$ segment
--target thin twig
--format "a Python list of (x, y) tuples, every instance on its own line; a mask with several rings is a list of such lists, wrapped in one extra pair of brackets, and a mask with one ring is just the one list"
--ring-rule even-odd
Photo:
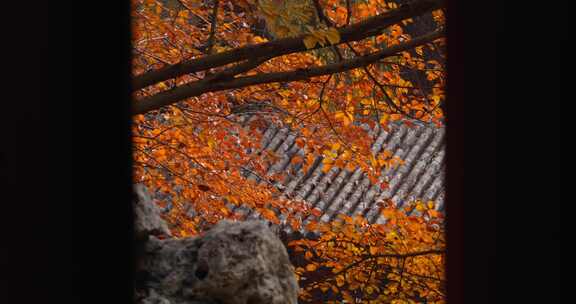
[(351, 8), (351, 4), (350, 0), (346, 0), (347, 15), (346, 16), (346, 25), (349, 25), (351, 20), (352, 13)]
[(217, 25), (217, 19), (219, 3), (219, 0), (215, 0), (213, 8), (211, 18), (212, 16), (210, 32), (207, 44), (205, 53), (209, 55), (212, 53), (212, 49), (214, 44), (215, 36)]

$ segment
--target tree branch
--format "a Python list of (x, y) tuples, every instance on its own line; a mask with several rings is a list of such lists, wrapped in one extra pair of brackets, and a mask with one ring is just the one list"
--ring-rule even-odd
[(346, 25), (349, 25), (351, 20), (352, 13), (351, 8), (351, 4), (350, 0), (346, 0), (347, 15), (346, 16)]
[[(392, 108), (398, 112), (412, 119), (420, 121), (420, 120), (405, 112), (397, 105), (394, 102), (387, 92), (385, 90), (382, 85), (372, 74), (368, 69), (366, 65), (362, 68), (367, 75), (380, 90), (382, 93), (386, 98), (386, 103)], [(359, 52), (354, 49), (353, 47), (350, 43), (346, 43), (346, 44), (353, 52), (356, 56), (360, 56)]]
[[(259, 44), (247, 46), (183, 62), (137, 76), (133, 80), (133, 89), (138, 90), (155, 83), (187, 74), (205, 70), (255, 57), (261, 57), (267, 55), (274, 57), (307, 50), (303, 42), (304, 35), (281, 39)], [(367, 19), (358, 23), (339, 29), (341, 39), (341, 43), (361, 40), (365, 38), (380, 34), (384, 29), (405, 19), (415, 17), (443, 6), (443, 0), (419, 0), (412, 3), (404, 5), (397, 9)], [(322, 48), (318, 46), (315, 48)]]
[(207, 76), (204, 80), (210, 82), (231, 79), (235, 76), (246, 72), (255, 68), (265, 62), (271, 58), (270, 56), (263, 56), (265, 57), (251, 58), (241, 63), (235, 65), (218, 73), (211, 75)]
[(334, 23), (330, 20), (328, 18), (324, 13), (322, 8), (319, 2), (319, 0), (313, 0), (313, 3), (315, 7), (317, 14), (320, 20), (320, 21), (324, 21), (329, 27), (333, 27), (334, 25)]
[(393, 46), (389, 48), (360, 57), (347, 60), (332, 64), (286, 72), (266, 73), (253, 76), (240, 77), (218, 81), (212, 81), (209, 79), (197, 81), (181, 86), (172, 90), (161, 92), (153, 96), (147, 97), (135, 102), (133, 109), (133, 114), (140, 114), (157, 109), (184, 99), (200, 95), (209, 92), (213, 92), (244, 87), (261, 84), (305, 80), (314, 77), (332, 74), (362, 67), (387, 57), (393, 56), (397, 53), (434, 40), (444, 36), (444, 31), (441, 30), (416, 38), (404, 43)]
[(387, 257), (396, 258), (403, 258), (419, 256), (425, 255), (436, 254), (443, 254), (447, 252), (444, 250), (440, 250), (434, 249), (436, 250), (429, 250), (417, 252), (413, 252), (404, 254), (387, 254), (371, 255), (367, 257), (372, 258), (383, 258)]
[(206, 49), (205, 53), (207, 54), (211, 54), (213, 45), (214, 45), (215, 36), (217, 24), (217, 19), (219, 3), (219, 0), (215, 0), (214, 3), (212, 14), (212, 18), (210, 32), (206, 47)]
[(428, 250), (426, 251), (414, 252), (403, 254), (390, 254), (370, 255), (366, 255), (361, 259), (357, 261), (350, 264), (341, 270), (334, 274), (340, 274), (355, 266), (356, 266), (366, 261), (376, 258), (394, 258), (403, 259), (409, 257), (421, 256), (425, 255), (436, 254), (444, 254), (446, 250)]

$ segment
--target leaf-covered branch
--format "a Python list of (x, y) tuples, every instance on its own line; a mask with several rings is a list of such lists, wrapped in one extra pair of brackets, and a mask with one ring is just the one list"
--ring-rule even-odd
[[(233, 63), (255, 57), (270, 56), (274, 57), (307, 50), (303, 42), (304, 35), (301, 36), (281, 39), (259, 44), (247, 46), (183, 62), (143, 74), (134, 78), (133, 85), (133, 90), (138, 90), (150, 85), (176, 77)], [(397, 9), (373, 17), (349, 26), (339, 29), (340, 39), (340, 43), (360, 40), (380, 34), (384, 29), (405, 19), (412, 18), (442, 7), (443, 0), (420, 0), (402, 6)]]
[(403, 259), (408, 257), (412, 257), (428, 255), (435, 254), (444, 254), (446, 250), (428, 250), (424, 251), (414, 252), (402, 254), (386, 254), (366, 255), (360, 259), (352, 263), (345, 267), (341, 270), (334, 274), (339, 274), (343, 273), (352, 268), (357, 266), (362, 263), (366, 262), (366, 261), (378, 258), (392, 258)]
[(313, 77), (337, 73), (363, 67), (375, 62), (420, 45), (430, 42), (443, 36), (445, 31), (438, 31), (416, 38), (404, 43), (367, 55), (323, 66), (300, 69), (295, 71), (270, 73), (256, 75), (229, 79), (224, 79), (220, 81), (212, 81), (212, 79), (201, 80), (139, 100), (134, 106), (134, 114), (141, 114), (179, 101), (188, 98), (198, 96), (205, 93), (269, 83), (295, 81), (306, 80)]

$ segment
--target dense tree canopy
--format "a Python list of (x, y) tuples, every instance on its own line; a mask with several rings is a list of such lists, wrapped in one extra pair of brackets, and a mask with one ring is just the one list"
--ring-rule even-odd
[[(317, 237), (292, 241), (289, 246), (304, 256), (305, 264), (295, 269), (302, 286), (301, 300), (313, 302), (346, 301), (350, 303), (433, 303), (445, 301), (443, 215), (436, 210), (433, 202), (418, 201), (399, 207), (390, 202), (381, 202), (381, 211), (388, 220), (383, 224), (370, 224), (365, 218), (342, 215), (330, 222), (315, 220), (303, 222), (304, 218), (319, 219), (319, 210), (310, 208), (307, 203), (282, 194), (276, 184), (286, 173), (270, 173), (268, 167), (280, 157), (260, 147), (262, 126), (270, 123), (287, 127), (299, 136), (295, 143), (307, 153), (292, 160), (307, 171), (317, 155), (324, 155), (323, 170), (338, 167), (363, 170), (374, 184), (387, 188), (387, 183), (379, 178), (383, 167), (402, 165), (402, 161), (386, 150), (375, 155), (370, 148), (374, 140), (361, 125), (388, 127), (390, 122), (410, 124), (419, 121), (440, 127), (444, 123), (445, 47), (443, 1), (321, 0), (132, 0), (133, 48), (133, 90), (135, 182), (144, 183), (155, 192), (176, 236), (195, 235), (223, 218), (243, 219), (245, 215), (231, 210), (230, 205), (243, 206), (253, 210), (272, 223), (317, 232)], [(265, 182), (257, 183), (246, 177), (246, 170)], [(319, 294), (330, 295), (319, 300)]]

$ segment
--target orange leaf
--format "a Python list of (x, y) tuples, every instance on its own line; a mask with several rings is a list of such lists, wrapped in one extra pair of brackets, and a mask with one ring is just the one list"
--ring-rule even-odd
[(339, 217), (345, 221), (345, 222), (349, 224), (353, 224), (353, 219), (351, 217), (344, 214), (339, 214), (338, 217)]
[(291, 226), (293, 230), (300, 230), (301, 225), (299, 219), (292, 217), (289, 220)]
[(348, 162), (346, 165), (346, 169), (349, 171), (354, 171), (356, 168), (356, 164), (355, 164), (352, 162)]
[(343, 286), (345, 282), (345, 279), (343, 275), (338, 275), (336, 278), (336, 285), (339, 287)]
[(320, 217), (322, 214), (321, 210), (317, 208), (313, 208), (315, 209), (311, 209), (311, 214), (315, 216), (316, 217)]
[(198, 189), (205, 192), (210, 191), (211, 188), (209, 186), (200, 184), (196, 186), (198, 187)]
[(275, 224), (279, 224), (279, 220), (276, 215), (275, 212), (269, 209), (259, 209), (260, 212), (264, 218), (274, 223)]
[(317, 223), (314, 221), (309, 222), (306, 226), (306, 230), (309, 231), (315, 231), (317, 228)]
[(323, 173), (327, 173), (332, 167), (332, 165), (330, 164), (325, 163), (324, 165), (323, 163), (322, 171)]
[(305, 140), (302, 138), (297, 138), (295, 141), (296, 145), (301, 148), (304, 148), (305, 146)]
[(303, 158), (300, 156), (296, 156), (292, 158), (291, 163), (294, 164), (298, 164), (303, 162)]

